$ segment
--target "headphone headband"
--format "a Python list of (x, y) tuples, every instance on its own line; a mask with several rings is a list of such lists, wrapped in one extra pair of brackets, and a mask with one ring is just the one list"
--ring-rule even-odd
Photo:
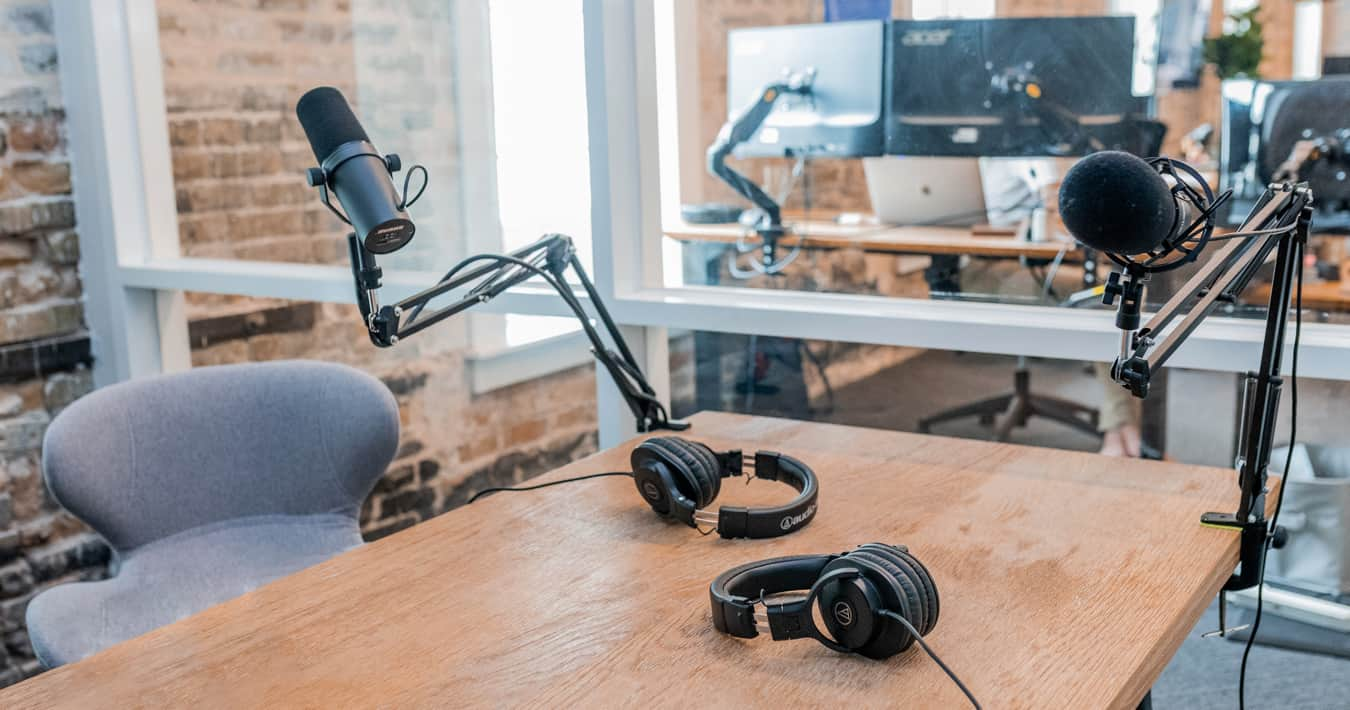
[[(715, 525), (722, 538), (768, 538), (784, 535), (810, 522), (816, 512), (818, 491), (818, 484), (814, 472), (799, 460), (776, 452), (760, 451), (754, 455), (754, 478), (783, 482), (797, 490), (799, 494), (794, 500), (781, 506), (759, 507), (719, 506)], [(742, 475), (738, 465), (721, 469), (722, 477)], [(739, 451), (732, 451), (728, 457), (719, 456), (719, 460), (739, 459)]]
[(841, 556), (836, 554), (818, 554), (774, 558), (752, 562), (724, 571), (709, 585), (713, 622), (717, 630), (741, 638), (754, 638), (759, 634), (759, 628), (754, 618), (754, 606), (765, 596), (782, 592), (809, 589), (813, 587), (827, 564)]

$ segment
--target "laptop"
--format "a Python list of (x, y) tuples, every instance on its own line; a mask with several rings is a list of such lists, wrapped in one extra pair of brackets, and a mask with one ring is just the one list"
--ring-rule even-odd
[(883, 156), (863, 159), (863, 166), (874, 213), (880, 222), (890, 224), (966, 227), (987, 222), (985, 202), (979, 160), (972, 158)]

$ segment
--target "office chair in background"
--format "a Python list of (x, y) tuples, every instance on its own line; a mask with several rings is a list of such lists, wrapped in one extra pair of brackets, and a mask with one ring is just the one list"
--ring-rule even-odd
[(399, 438), (399, 415), (393, 396), (379, 380), (350, 367), (318, 362), (294, 361), (201, 368), (184, 373), (128, 382), (98, 390), (71, 405), (50, 426), (44, 446), (44, 479), (56, 501), (103, 536), (114, 550), (111, 579), (60, 585), (35, 596), (27, 610), (28, 630), (38, 658), (48, 668), (69, 663), (237, 596), (362, 544), (358, 520), (361, 505), (394, 456)]

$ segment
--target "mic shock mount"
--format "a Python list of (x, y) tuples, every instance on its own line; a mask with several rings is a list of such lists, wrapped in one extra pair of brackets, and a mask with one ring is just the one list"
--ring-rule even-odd
[(1265, 545), (1282, 546), (1282, 530), (1270, 530), (1265, 515), (1268, 471), (1282, 383), (1280, 371), (1292, 294), (1301, 267), (1312, 216), (1312, 194), (1306, 183), (1271, 183), (1237, 232), (1222, 237), (1226, 242), (1143, 326), (1139, 325), (1144, 288), (1151, 272), (1136, 262), (1123, 265), (1123, 271), (1112, 274), (1102, 301), (1110, 306), (1118, 297), (1117, 325), (1122, 331), (1121, 352), (1112, 367), (1112, 378), (1140, 398), (1147, 396), (1152, 373), (1162, 366), (1205, 319), (1222, 303), (1234, 303), (1274, 250), (1275, 266), (1259, 368), (1246, 374), (1238, 438), (1240, 450), (1235, 462), (1241, 496), (1236, 513), (1205, 513), (1200, 521), (1205, 525), (1241, 531), (1240, 568), (1223, 587), (1227, 592), (1248, 588), (1260, 583)]

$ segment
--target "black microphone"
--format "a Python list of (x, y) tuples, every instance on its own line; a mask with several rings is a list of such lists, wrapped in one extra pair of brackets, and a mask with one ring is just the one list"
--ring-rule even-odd
[(416, 230), (391, 180), (392, 172), (398, 170), (397, 156), (384, 157), (377, 152), (342, 94), (333, 87), (319, 87), (308, 92), (297, 102), (296, 113), (320, 166), (319, 172), (311, 171), (311, 184), (332, 190), (346, 212), (346, 218), (367, 250), (375, 254), (386, 254), (400, 249), (412, 239)]
[(1175, 196), (1167, 180), (1145, 160), (1126, 152), (1105, 151), (1092, 154), (1082, 159), (1066, 173), (1059, 191), (1059, 212), (1068, 231), (1085, 246), (1104, 252), (1125, 256), (1147, 253), (1165, 243), (1170, 243), (1189, 225), (1191, 205)]

